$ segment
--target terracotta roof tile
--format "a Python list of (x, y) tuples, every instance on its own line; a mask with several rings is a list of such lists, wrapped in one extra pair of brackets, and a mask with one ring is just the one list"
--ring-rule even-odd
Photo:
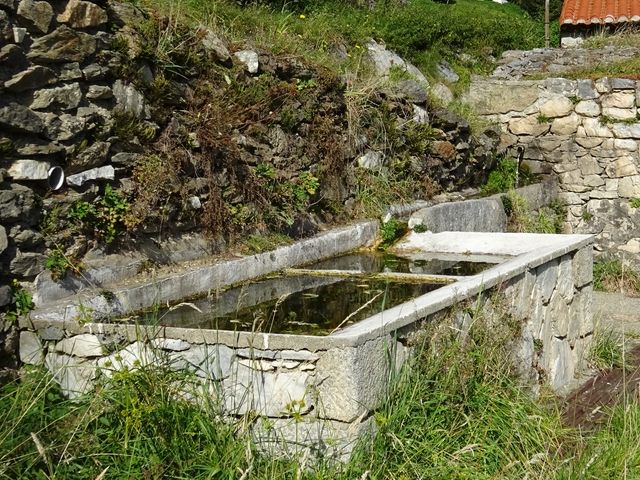
[(609, 24), (632, 22), (640, 22), (640, 0), (564, 0), (563, 6), (560, 17), (560, 21), (561, 25), (567, 24), (572, 25)]

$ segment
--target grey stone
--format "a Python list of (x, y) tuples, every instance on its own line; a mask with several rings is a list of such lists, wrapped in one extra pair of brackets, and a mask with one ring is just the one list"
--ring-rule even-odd
[(90, 55), (94, 53), (96, 49), (96, 41), (94, 37), (86, 33), (74, 31), (65, 25), (62, 25), (52, 32), (42, 37), (35, 39), (27, 56), (31, 60), (35, 62), (46, 63), (82, 62)]
[(553, 95), (544, 101), (540, 107), (540, 114), (550, 118), (562, 117), (570, 114), (573, 110), (573, 104), (570, 99), (562, 95)]
[(156, 365), (161, 367), (168, 364), (167, 356), (165, 352), (157, 349), (153, 349), (143, 342), (137, 341), (118, 351), (106, 357), (98, 358), (97, 365), (102, 374), (109, 378), (116, 372), (126, 369), (132, 370), (149, 365)]
[(101, 100), (108, 99), (113, 97), (113, 93), (110, 87), (106, 86), (90, 85), (88, 91), (86, 95), (88, 99)]
[(425, 76), (413, 65), (403, 59), (393, 51), (387, 50), (385, 46), (371, 39), (366, 44), (367, 54), (373, 65), (377, 75), (381, 77), (387, 77), (391, 68), (398, 68), (412, 75), (414, 79), (428, 87), (428, 82)]
[(265, 350), (250, 348), (242, 348), (235, 351), (236, 355), (240, 357), (251, 359), (262, 359), (273, 360), (277, 358), (279, 352), (272, 350)]
[(242, 415), (252, 411), (260, 415), (265, 415), (271, 417), (282, 417), (305, 413), (313, 408), (314, 403), (308, 387), (309, 374), (305, 372), (290, 371), (266, 372), (257, 370), (238, 364), (232, 371), (230, 377), (223, 381), (223, 391), (225, 411), (233, 415)]
[(585, 100), (578, 103), (575, 108), (575, 112), (581, 115), (591, 117), (595, 117), (600, 115), (600, 106), (597, 102), (590, 100)]
[(640, 139), (640, 123), (637, 123), (629, 125), (620, 123), (612, 125), (612, 131), (616, 138), (627, 138)]
[(13, 301), (13, 297), (11, 287), (7, 285), (3, 285), (1, 286), (0, 287), (0, 307), (3, 307), (12, 303)]
[(38, 112), (38, 116), (42, 123), (43, 123), (47, 138), (58, 141), (68, 141), (79, 135), (86, 128), (88, 123), (86, 119), (79, 116), (75, 116), (70, 114), (61, 114), (57, 115), (49, 112)]
[(38, 331), (41, 339), (47, 341), (56, 341), (60, 340), (64, 338), (64, 332), (60, 328), (49, 326)]
[(528, 116), (523, 118), (515, 118), (510, 121), (508, 126), (509, 132), (510, 132), (516, 135), (523, 135), (540, 136), (546, 134), (551, 127), (547, 122), (540, 122), (537, 117), (532, 116)]
[(83, 75), (85, 80), (90, 81), (98, 80), (104, 77), (108, 70), (96, 63), (94, 63), (89, 65), (82, 70)]
[(171, 355), (171, 367), (175, 369), (186, 369), (193, 372), (200, 378), (217, 380), (225, 378), (229, 376), (231, 372), (234, 355), (234, 351), (229, 347), (221, 345), (194, 345), (188, 350), (181, 352), (176, 352)]
[(101, 180), (115, 180), (115, 171), (114, 167), (110, 165), (100, 167), (95, 168), (76, 174), (67, 176), (66, 181), (68, 185), (72, 186), (79, 187), (90, 181)]
[(609, 82), (611, 89), (616, 90), (635, 90), (636, 86), (636, 81), (632, 79), (616, 78), (612, 78)]
[(394, 95), (400, 98), (403, 98), (413, 103), (421, 104), (427, 102), (427, 92), (423, 85), (414, 80), (404, 80), (393, 83), (392, 88)]
[(22, 252), (18, 251), (15, 257), (10, 261), (10, 272), (14, 275), (24, 277), (34, 277), (44, 270), (44, 266), (46, 258), (44, 255), (33, 252)]
[[(536, 285), (543, 303), (546, 304), (549, 302), (556, 285), (558, 278), (558, 261), (554, 260), (546, 263), (536, 269), (536, 273), (537, 277), (536, 281)], [(532, 295), (536, 295), (535, 290)]]
[(412, 119), (415, 123), (419, 124), (424, 125), (429, 123), (429, 116), (427, 110), (417, 105), (413, 105), (413, 115)]
[(259, 68), (259, 60), (258, 55), (255, 51), (249, 50), (240, 50), (242, 51), (235, 52), (234, 55), (244, 66), (248, 73), (254, 74), (258, 72)]
[(635, 92), (625, 92), (619, 91), (602, 96), (601, 103), (602, 107), (615, 107), (625, 109), (631, 108), (635, 106)]
[(507, 219), (502, 203), (499, 199), (490, 198), (447, 203), (424, 208), (411, 215), (408, 226), (412, 228), (419, 223), (433, 233), (448, 231), (473, 232), (501, 232), (506, 229)]
[(357, 163), (359, 167), (369, 170), (379, 171), (383, 167), (384, 163), (384, 155), (381, 151), (376, 151), (368, 150), (365, 154), (357, 158)]
[(179, 352), (187, 350), (191, 347), (191, 344), (183, 340), (177, 339), (162, 338), (158, 338), (151, 341), (151, 345), (155, 348), (159, 348), (163, 350), (170, 351)]
[(436, 66), (436, 70), (439, 76), (444, 80), (450, 83), (458, 82), (460, 78), (458, 74), (454, 71), (452, 66), (445, 60), (441, 60)]
[(465, 99), (475, 110), (479, 115), (504, 114), (513, 111), (523, 111), (533, 104), (538, 99), (539, 93), (537, 84), (535, 82), (525, 83), (510, 81), (476, 81), (471, 84), (467, 95)]
[(82, 92), (79, 83), (73, 83), (61, 87), (57, 87), (49, 89), (42, 89), (35, 92), (30, 108), (34, 110), (40, 110), (48, 108), (53, 105), (59, 107), (63, 110), (70, 110), (78, 107), (82, 99)]
[(577, 96), (582, 100), (592, 100), (599, 97), (599, 95), (595, 88), (594, 84), (592, 80), (577, 80)]
[(5, 228), (4, 226), (0, 225), (0, 254), (1, 254), (7, 249), (8, 245), (8, 240)]
[(135, 165), (138, 154), (126, 152), (121, 152), (112, 156), (110, 161), (114, 164), (129, 167)]
[(83, 78), (82, 71), (78, 62), (72, 62), (63, 65), (60, 70), (60, 73), (58, 77), (60, 81), (67, 81), (78, 80)]
[(10, 235), (14, 242), (21, 250), (26, 251), (37, 247), (44, 244), (44, 237), (38, 232), (32, 229), (26, 228), (21, 225), (16, 225), (11, 228)]
[(20, 362), (31, 365), (42, 365), (44, 362), (44, 353), (43, 346), (37, 334), (30, 331), (23, 331), (20, 333), (19, 352)]
[(110, 143), (102, 141), (99, 141), (94, 143), (79, 153), (73, 158), (69, 160), (68, 173), (72, 174), (80, 171), (84, 171), (102, 166), (107, 160), (110, 147)]
[(55, 74), (51, 69), (41, 66), (32, 66), (26, 70), (18, 73), (5, 83), (5, 88), (10, 91), (15, 92), (19, 92), (36, 89), (46, 85), (50, 83), (54, 80)]
[(29, 27), (41, 33), (47, 33), (53, 16), (53, 8), (48, 2), (44, 1), (22, 0), (18, 3), (17, 16), (23, 20)]
[(66, 153), (66, 149), (62, 145), (37, 139), (31, 139), (32, 138), (26, 140), (32, 143), (24, 143), (20, 141), (14, 145), (17, 153), (22, 156), (62, 156)]
[(206, 29), (202, 31), (203, 35), (200, 41), (205, 51), (212, 55), (220, 62), (226, 63), (230, 61), (231, 57), (229, 51), (223, 41), (213, 32), (210, 30)]
[(0, 50), (0, 62), (11, 65), (18, 66), (26, 63), (26, 57), (23, 50), (18, 45), (10, 44), (3, 46)]
[(46, 180), (48, 177), (48, 172), (51, 166), (48, 162), (24, 159), (26, 160), (17, 160), (13, 162), (8, 170), (8, 175), (14, 179), (12, 180)]
[(5, 42), (11, 42), (13, 39), (13, 31), (11, 23), (8, 16), (6, 12), (0, 9), (0, 41)]
[(0, 0), (0, 8), (3, 8), (8, 10), (12, 12), (15, 11), (16, 7), (16, 0)]
[(116, 25), (121, 27), (127, 24), (132, 25), (140, 24), (145, 18), (144, 12), (134, 4), (121, 2), (117, 0), (109, 0), (107, 3), (107, 8), (110, 20), (116, 24)]
[(113, 94), (116, 99), (117, 106), (125, 111), (133, 114), (137, 117), (141, 119), (147, 116), (147, 108), (144, 97), (133, 85), (124, 83), (120, 80), (116, 80), (113, 86)]
[(277, 358), (288, 360), (304, 361), (309, 362), (313, 362), (317, 361), (320, 357), (317, 353), (314, 353), (307, 350), (284, 350), (277, 352)]
[(65, 9), (61, 14), (57, 16), (58, 23), (65, 23), (74, 28), (80, 28), (97, 27), (104, 24), (108, 21), (108, 17), (106, 11), (93, 3), (81, 0), (69, 0)]
[(88, 334), (82, 334), (63, 339), (56, 344), (55, 349), (58, 352), (77, 357), (100, 357), (104, 355), (106, 351), (102, 343), (96, 335)]
[(44, 124), (40, 118), (33, 111), (22, 105), (15, 103), (11, 103), (7, 106), (0, 108), (0, 126), (13, 130), (30, 133), (38, 134), (43, 133), (45, 129)]
[(632, 120), (636, 118), (637, 113), (635, 108), (629, 108), (607, 107), (602, 107), (602, 114), (613, 119), (617, 120), (628, 121)]
[(441, 104), (445, 106), (449, 105), (453, 101), (454, 97), (451, 91), (447, 86), (442, 83), (436, 83), (430, 90), (431, 96), (435, 99)]
[(0, 190), (0, 220), (3, 223), (11, 223), (19, 220), (23, 220), (31, 218), (36, 208), (35, 194), (32, 190), (24, 186), (13, 183), (9, 189)]
[(67, 355), (55, 353), (48, 353), (45, 358), (45, 362), (49, 370), (59, 384), (64, 395), (72, 399), (76, 398), (90, 391), (93, 387), (93, 381), (96, 377), (96, 367), (94, 362)]

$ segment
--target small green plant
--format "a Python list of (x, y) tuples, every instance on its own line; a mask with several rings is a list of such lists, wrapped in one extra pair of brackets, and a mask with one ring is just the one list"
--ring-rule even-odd
[(539, 114), (537, 117), (537, 122), (540, 124), (544, 124), (549, 122), (550, 120), (551, 119), (547, 116), (543, 114)]
[(629, 203), (632, 208), (640, 208), (640, 199), (639, 197), (635, 197), (631, 199), (630, 199)]
[(112, 243), (125, 228), (125, 223), (126, 215), (129, 210), (129, 202), (109, 185), (107, 185), (103, 195), (98, 202), (91, 203), (84, 201), (78, 201), (70, 208), (67, 215), (70, 221), (85, 230), (91, 232), (103, 240), (108, 244)]
[(592, 220), (594, 216), (593, 213), (592, 213), (586, 209), (585, 208), (582, 212), (581, 217), (584, 221), (588, 222)]
[(72, 264), (62, 250), (57, 247), (51, 250), (45, 261), (45, 268), (51, 272), (51, 278), (54, 280), (58, 280), (64, 277), (69, 270), (74, 268)]
[(405, 67), (398, 65), (392, 65), (389, 69), (388, 74), (388, 78), (390, 82), (397, 82), (409, 80), (413, 80), (413, 76), (409, 73)]
[(428, 231), (428, 227), (424, 224), (421, 223), (419, 224), (414, 225), (413, 230), (414, 232), (419, 233), (423, 233)]
[[(517, 162), (509, 158), (503, 158), (498, 161), (496, 168), (491, 171), (486, 183), (480, 187), (482, 194), (486, 195), (490, 195), (503, 192), (507, 192), (515, 187), (517, 171)], [(530, 184), (535, 181), (535, 175), (532, 174), (526, 164), (521, 164), (518, 176), (518, 186), (522, 186)]]
[(255, 168), (255, 172), (256, 176), (263, 178), (270, 179), (274, 179), (276, 175), (276, 171), (272, 164), (262, 162), (264, 163), (258, 163)]
[(249, 254), (261, 253), (267, 251), (272, 250), (279, 246), (290, 244), (292, 240), (289, 236), (276, 233), (260, 235), (250, 235), (242, 241), (243, 251)]
[(312, 78), (305, 80), (297, 79), (295, 80), (296, 86), (297, 91), (301, 92), (307, 90), (316, 88), (318, 85), (317, 81), (313, 78)]
[(387, 221), (381, 223), (380, 230), (381, 242), (380, 249), (386, 249), (391, 245), (403, 234), (405, 230), (405, 226), (399, 221), (392, 217)]
[(31, 311), (35, 306), (33, 302), (31, 293), (20, 285), (18, 281), (14, 279), (11, 284), (13, 299), (13, 303), (8, 312), (7, 313), (7, 319), (11, 321), (15, 321), (20, 317)]
[(2, 156), (8, 155), (13, 152), (15, 147), (13, 143), (10, 139), (2, 137), (4, 138), (0, 138), (0, 155), (4, 155)]

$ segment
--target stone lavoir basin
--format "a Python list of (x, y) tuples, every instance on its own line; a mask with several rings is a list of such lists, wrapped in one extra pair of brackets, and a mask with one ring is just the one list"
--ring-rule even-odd
[(475, 274), (508, 258), (503, 256), (488, 256), (478, 257), (446, 255), (442, 258), (432, 255), (413, 259), (376, 251), (360, 251), (315, 263), (303, 269), (288, 269), (262, 279), (221, 291), (212, 291), (204, 298), (179, 304), (132, 318), (138, 323), (167, 326), (247, 331), (256, 332), (328, 335), (377, 313), (398, 305), (457, 280), (458, 276)]
[[(89, 391), (100, 378), (108, 378), (114, 370), (152, 364), (192, 372), (198, 390), (216, 398), (225, 417), (260, 416), (269, 421), (253, 423), (252, 434), (260, 446), (290, 451), (308, 447), (317, 454), (345, 458), (358, 436), (374, 427), (373, 413), (386, 396), (391, 376), (412, 353), (411, 339), (428, 323), (440, 322), (445, 316), (462, 315), (461, 330), (465, 328), (463, 308), (469, 302), (500, 302), (511, 316), (521, 321), (523, 331), (512, 347), (524, 378), (533, 383), (544, 382), (559, 393), (569, 386), (582, 369), (592, 334), (592, 236), (470, 232), (410, 233), (389, 252), (393, 257), (360, 252), (376, 244), (379, 223), (372, 221), (338, 229), (266, 253), (220, 262), (205, 263), (156, 278), (133, 279), (106, 292), (96, 289), (41, 306), (21, 322), (20, 356), (24, 363), (45, 363), (69, 397)], [(138, 313), (158, 304), (169, 308), (156, 311), (154, 321)]]

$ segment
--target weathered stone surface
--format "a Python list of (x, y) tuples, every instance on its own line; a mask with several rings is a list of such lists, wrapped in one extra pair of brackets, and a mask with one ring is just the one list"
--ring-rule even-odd
[(110, 87), (106, 86), (90, 85), (86, 97), (89, 99), (97, 100), (101, 100), (108, 99), (113, 97), (113, 93)]
[(596, 102), (591, 100), (586, 100), (578, 103), (575, 107), (575, 112), (581, 115), (591, 117), (596, 117), (600, 115), (601, 111), (600, 105)]
[(202, 32), (202, 37), (200, 41), (203, 48), (219, 62), (226, 63), (231, 60), (231, 56), (227, 47), (220, 37), (210, 30), (204, 29)]
[(399, 68), (413, 76), (413, 78), (428, 87), (428, 82), (425, 76), (413, 65), (403, 59), (394, 52), (386, 49), (384, 45), (377, 42), (371, 39), (365, 45), (368, 57), (373, 64), (376, 74), (381, 77), (387, 77), (392, 67)]
[(71, 186), (79, 187), (86, 183), (86, 182), (98, 180), (114, 180), (115, 176), (115, 169), (110, 165), (95, 168), (73, 175), (69, 175), (66, 179), (67, 184)]
[[(454, 98), (454, 96), (450, 89), (445, 85), (439, 82), (430, 88), (430, 92), (431, 96), (438, 101), (439, 104), (446, 106), (452, 102)], [(423, 103), (421, 102), (415, 102), (418, 103)]]
[(604, 169), (596, 160), (588, 156), (578, 159), (578, 166), (582, 175), (586, 176), (589, 175), (598, 175), (602, 173)]
[(3, 223), (11, 223), (20, 220), (31, 218), (36, 207), (35, 194), (31, 189), (17, 184), (12, 184), (9, 189), (0, 190), (0, 221)]
[(48, 171), (51, 166), (48, 162), (27, 159), (25, 160), (17, 160), (13, 162), (8, 170), (8, 174), (15, 180), (46, 180), (48, 177)]
[(13, 130), (31, 133), (39, 134), (43, 132), (45, 128), (43, 123), (36, 113), (24, 106), (16, 103), (11, 103), (8, 105), (0, 108), (0, 127), (4, 127)]
[(10, 270), (11, 274), (22, 277), (34, 277), (44, 270), (44, 266), (46, 258), (44, 255), (33, 252), (21, 252), (19, 250), (15, 257), (10, 261)]
[(48, 35), (35, 39), (27, 56), (31, 60), (35, 62), (46, 63), (82, 62), (90, 55), (94, 53), (96, 49), (96, 39), (91, 35), (73, 30), (66, 26), (62, 25)]
[(106, 23), (108, 19), (106, 11), (93, 3), (81, 0), (69, 0), (65, 10), (57, 18), (57, 22), (67, 24), (73, 28), (79, 28), (96, 27)]
[(82, 70), (82, 74), (85, 80), (90, 81), (95, 81), (104, 78), (108, 71), (109, 70), (96, 63), (94, 63), (89, 65)]
[(428, 124), (429, 122), (429, 116), (427, 110), (417, 105), (413, 105), (413, 115), (412, 120), (418, 124)]
[(134, 370), (144, 366), (152, 364), (159, 365), (165, 365), (167, 360), (165, 353), (160, 350), (151, 348), (143, 342), (137, 341), (118, 351), (106, 357), (99, 358), (96, 363), (102, 374), (108, 377), (112, 376), (113, 372), (120, 371), (124, 369)]
[(5, 83), (5, 88), (10, 91), (15, 92), (19, 92), (36, 89), (40, 88), (52, 82), (55, 77), (55, 73), (49, 68), (41, 66), (32, 66), (26, 70), (18, 73)]
[(409, 223), (410, 228), (418, 224), (422, 225), (432, 232), (455, 231), (499, 232), (505, 230), (507, 219), (501, 201), (495, 198), (488, 198), (458, 202), (451, 202), (446, 204), (436, 205), (419, 210), (412, 214)]
[(84, 171), (102, 166), (107, 160), (110, 147), (109, 142), (99, 141), (92, 144), (68, 161), (68, 173), (72, 174), (80, 171)]
[[(403, 98), (413, 103), (421, 104), (427, 102), (427, 92), (423, 85), (414, 80), (402, 80), (404, 81), (395, 82), (391, 88), (393, 95), (397, 97)], [(431, 92), (433, 93), (433, 88)]]
[(22, 48), (17, 45), (11, 44), (3, 46), (0, 50), (0, 62), (12, 65), (18, 67), (22, 65), (26, 67), (26, 57)]
[(4, 226), (0, 225), (0, 254), (1, 254), (5, 251), (8, 246), (8, 240), (5, 228)]
[(591, 80), (578, 79), (577, 82), (577, 96), (582, 100), (591, 100), (599, 97), (599, 95), (595, 88), (594, 82)]
[(568, 341), (555, 338), (551, 338), (551, 343), (547, 351), (544, 352), (545, 364), (547, 371), (549, 383), (555, 391), (559, 391), (570, 383), (573, 379), (575, 372), (575, 365)]
[(256, 74), (259, 69), (259, 60), (258, 55), (255, 51), (249, 50), (240, 50), (242, 51), (235, 52), (234, 55), (244, 66), (247, 71), (252, 74)]
[(38, 331), (39, 335), (42, 340), (49, 341), (56, 341), (60, 340), (64, 338), (64, 332), (60, 328), (49, 326)]
[(612, 126), (613, 134), (618, 138), (627, 138), (640, 139), (640, 123), (630, 124), (632, 125), (618, 123), (613, 125)]
[(610, 129), (606, 126), (601, 124), (599, 119), (595, 118), (584, 118), (581, 127), (579, 127), (577, 132), (577, 136), (582, 137), (612, 137), (613, 135)]
[(239, 364), (232, 372), (230, 377), (223, 381), (223, 391), (225, 410), (234, 415), (242, 415), (252, 411), (260, 415), (266, 415), (272, 417), (290, 416), (294, 413), (304, 413), (313, 408), (314, 402), (308, 387), (309, 374), (306, 372), (290, 371), (266, 372), (253, 369)]
[(224, 345), (194, 345), (190, 349), (185, 351), (172, 353), (170, 357), (170, 363), (172, 368), (177, 369), (186, 369), (193, 372), (200, 378), (217, 380), (225, 378), (229, 376), (231, 372), (234, 355), (234, 351), (230, 348)]
[(357, 163), (359, 167), (369, 170), (379, 171), (383, 167), (384, 163), (384, 155), (382, 152), (369, 150), (363, 155), (357, 158)]
[(45, 362), (49, 370), (59, 384), (64, 394), (71, 399), (76, 398), (88, 392), (92, 389), (96, 373), (95, 363), (67, 355), (55, 353), (48, 353), (45, 358)]
[(44, 363), (44, 355), (43, 346), (38, 335), (34, 332), (28, 331), (23, 331), (20, 333), (19, 352), (20, 362), (31, 365), (40, 365)]
[(83, 78), (82, 71), (78, 62), (72, 62), (62, 65), (59, 76), (58, 77), (60, 81), (68, 81), (79, 80)]
[(55, 349), (58, 352), (77, 357), (100, 357), (104, 355), (106, 351), (102, 343), (96, 335), (88, 334), (80, 334), (60, 341), (56, 344)]
[(4, 10), (0, 10), (0, 42), (4, 43), (9, 42), (13, 40), (13, 31), (11, 23), (7, 14)]
[(23, 20), (29, 27), (41, 33), (47, 33), (53, 16), (53, 9), (49, 3), (45, 1), (21, 0), (18, 5), (17, 16)]
[(628, 109), (612, 107), (602, 107), (602, 114), (613, 119), (618, 120), (631, 120), (636, 118), (636, 108), (628, 108)]
[(635, 90), (636, 82), (632, 79), (618, 78), (613, 78), (608, 81), (612, 90)]
[(632, 157), (626, 156), (621, 156), (616, 160), (608, 165), (605, 169), (605, 171), (609, 177), (613, 178), (626, 177), (624, 176), (636, 175), (638, 174), (637, 170), (636, 165)]
[(190, 343), (183, 340), (177, 339), (162, 338), (153, 339), (151, 343), (154, 348), (159, 348), (163, 350), (170, 351), (179, 352), (187, 350), (191, 347)]
[(68, 114), (62, 114), (58, 115), (48, 112), (38, 112), (39, 119), (43, 122), (47, 138), (58, 141), (65, 141), (70, 140), (79, 135), (87, 126), (87, 120), (81, 117)]
[(502, 82), (492, 81), (484, 81), (482, 82), (474, 82), (470, 85), (466, 100), (474, 107), (478, 114), (482, 115), (486, 115), (507, 113), (513, 111), (523, 111), (537, 100), (539, 94), (536, 82), (524, 82), (526, 83), (507, 81)]
[(570, 99), (562, 95), (555, 95), (545, 100), (540, 107), (540, 114), (550, 118), (562, 117), (570, 114), (573, 110), (573, 104)]
[(629, 177), (620, 178), (618, 186), (618, 195), (623, 198), (631, 198), (640, 197), (640, 175), (627, 176)]
[[(544, 304), (548, 303), (555, 288), (558, 278), (558, 261), (554, 260), (543, 265), (536, 270), (537, 277), (536, 286), (539, 290), (539, 294)], [(536, 295), (535, 290), (532, 295)]]
[(573, 113), (565, 117), (559, 118), (554, 119), (551, 126), (551, 133), (558, 135), (570, 135), (576, 133), (578, 127), (581, 123), (582, 120), (580, 116), (574, 113)]
[(635, 92), (614, 92), (607, 95), (604, 95), (601, 99), (601, 104), (603, 108), (610, 107), (614, 107), (623, 109), (627, 109), (635, 107)]
[(13, 297), (11, 287), (8, 285), (4, 285), (0, 286), (0, 307), (3, 307), (8, 305), (12, 303), (13, 301)]
[(122, 109), (135, 115), (139, 118), (144, 118), (146, 115), (146, 105), (144, 97), (133, 85), (124, 83), (120, 80), (116, 80), (112, 89), (114, 97), (116, 98), (117, 106)]
[(61, 87), (57, 87), (49, 89), (42, 89), (35, 92), (30, 108), (34, 110), (40, 110), (48, 108), (51, 106), (57, 106), (63, 110), (70, 110), (78, 107), (82, 99), (82, 92), (79, 83), (73, 83)]
[(525, 135), (540, 136), (545, 134), (549, 131), (550, 127), (547, 122), (540, 122), (536, 116), (529, 116), (528, 117), (512, 119), (509, 123), (508, 128), (510, 132), (516, 135)]

